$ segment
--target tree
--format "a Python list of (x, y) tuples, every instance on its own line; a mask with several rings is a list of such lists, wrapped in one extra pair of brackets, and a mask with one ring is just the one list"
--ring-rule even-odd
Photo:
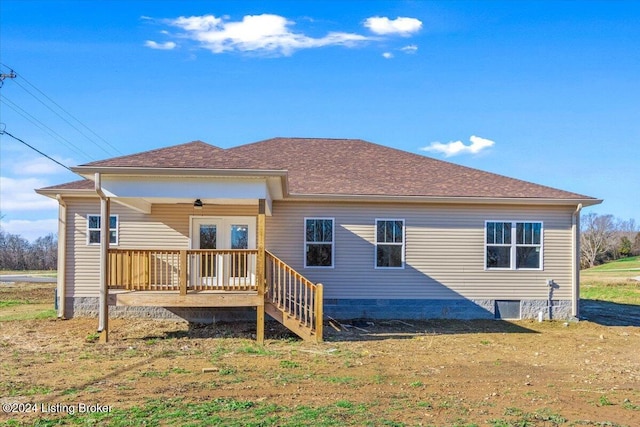
[(581, 257), (581, 264), (584, 266), (592, 267), (603, 260), (608, 250), (612, 249), (612, 244), (616, 229), (613, 215), (598, 215), (592, 212), (586, 215), (582, 216), (581, 221), (580, 247)]
[(37, 239), (31, 244), (25, 239), (18, 235), (7, 233), (0, 228), (0, 270), (55, 270), (57, 267), (57, 240), (55, 235), (51, 234)]
[(27, 264), (29, 265), (29, 269), (44, 270), (51, 270), (57, 268), (57, 242), (55, 237), (52, 233), (46, 236), (37, 238), (31, 246), (27, 256)]
[(632, 251), (632, 243), (627, 236), (622, 236), (620, 240), (620, 244), (618, 248), (618, 253), (619, 253), (621, 257), (627, 257), (631, 255)]
[(2, 264), (0, 268), (14, 270), (23, 270), (27, 269), (27, 253), (29, 249), (29, 242), (25, 239), (17, 235), (5, 233), (1, 242), (0, 251), (2, 251)]
[(640, 255), (640, 232), (638, 232), (635, 237), (632, 247), (632, 254), (635, 255)]

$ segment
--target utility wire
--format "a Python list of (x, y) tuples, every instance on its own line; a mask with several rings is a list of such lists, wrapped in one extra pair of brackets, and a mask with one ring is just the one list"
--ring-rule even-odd
[(17, 137), (16, 137), (4, 129), (0, 130), (0, 135), (7, 135), (12, 138), (25, 145), (38, 153), (43, 156), (59, 165), (73, 173), (73, 172), (70, 168), (58, 161), (49, 156), (36, 148), (27, 143), (21, 139)]
[[(16, 76), (21, 79), (52, 103), (92, 134), (99, 139), (108, 146), (115, 152), (122, 155), (123, 153), (114, 146), (91, 129), (57, 103), (25, 78), (19, 74)], [(103, 148), (92, 140), (77, 129), (76, 129), (88, 139), (93, 142), (101, 148)], [(19, 81), (15, 79), (15, 83), (19, 85)]]
[[(116, 153), (122, 155), (123, 153), (95, 132), (66, 110), (60, 105), (20, 74), (16, 74), (9, 66), (1, 62), (0, 65), (5, 67), (11, 69), (12, 73), (22, 80), (68, 116), (99, 139)], [(108, 155), (114, 154), (106, 150), (103, 146), (87, 135), (77, 127), (40, 99), (19, 82), (19, 80), (14, 78), (12, 81), (33, 97), (45, 107), (55, 114), (88, 140), (103, 151)]]
[(0, 96), (0, 101), (40, 129), (55, 139), (75, 152), (75, 153), (80, 155), (91, 161), (95, 159), (71, 142), (29, 113), (5, 96)]
[(67, 124), (74, 129), (88, 140), (98, 147), (108, 155), (112, 154), (102, 146), (97, 143), (83, 132), (76, 126), (44, 102), (36, 96), (30, 91), (17, 81), (13, 80), (16, 84), (22, 88), (23, 90), (29, 94), (40, 103), (56, 115)]

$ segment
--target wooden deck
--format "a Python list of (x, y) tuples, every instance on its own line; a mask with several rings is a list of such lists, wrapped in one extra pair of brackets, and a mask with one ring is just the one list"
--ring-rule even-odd
[(304, 339), (311, 341), (322, 341), (322, 307), (323, 293), (321, 284), (314, 284), (269, 252), (257, 250), (204, 250), (124, 249), (119, 248), (108, 250), (108, 304), (114, 306), (199, 307), (215, 308), (222, 307), (258, 307), (258, 329), (264, 328), (264, 316), (265, 312)]

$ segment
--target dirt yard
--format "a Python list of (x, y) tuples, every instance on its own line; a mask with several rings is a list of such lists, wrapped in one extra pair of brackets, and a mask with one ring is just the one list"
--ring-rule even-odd
[[(324, 344), (311, 344), (300, 341), (275, 323), (268, 325), (265, 348), (254, 345), (255, 324), (190, 325), (182, 322), (147, 320), (111, 320), (111, 343), (95, 343), (96, 319), (0, 321), (0, 399), (3, 404), (28, 403), (55, 405), (100, 404), (119, 410), (142, 406), (150, 399), (177, 399), (197, 403), (225, 397), (295, 410), (303, 405), (323, 409), (333, 405), (363, 405), (367, 408), (366, 419), (394, 421), (366, 425), (503, 426), (553, 426), (557, 425), (640, 426), (640, 326), (604, 326), (590, 322), (573, 323), (520, 321), (511, 323), (494, 321), (359, 322), (354, 326), (339, 326), (340, 332), (327, 324)], [(0, 424), (12, 419), (30, 426), (37, 418), (59, 418), (60, 414), (32, 413), (0, 413)], [(344, 425), (363, 425), (356, 420), (364, 419), (345, 415)], [(9, 298), (5, 291), (1, 300)]]

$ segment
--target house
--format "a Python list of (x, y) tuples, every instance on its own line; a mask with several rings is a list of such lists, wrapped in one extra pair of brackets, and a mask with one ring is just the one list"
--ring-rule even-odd
[(461, 166), (356, 139), (275, 138), (223, 150), (199, 141), (85, 164), (72, 169), (85, 179), (36, 191), (59, 201), (59, 253), (58, 292), (60, 317), (99, 314), (99, 330), (108, 338), (108, 316), (177, 316), (195, 321), (210, 321), (237, 314), (237, 307), (253, 307), (256, 312), (258, 341), (262, 341), (265, 312), (307, 339), (321, 340), (323, 315), (339, 318), (414, 319), (439, 318), (571, 318), (579, 315), (579, 215), (582, 207), (598, 204), (602, 200)]

